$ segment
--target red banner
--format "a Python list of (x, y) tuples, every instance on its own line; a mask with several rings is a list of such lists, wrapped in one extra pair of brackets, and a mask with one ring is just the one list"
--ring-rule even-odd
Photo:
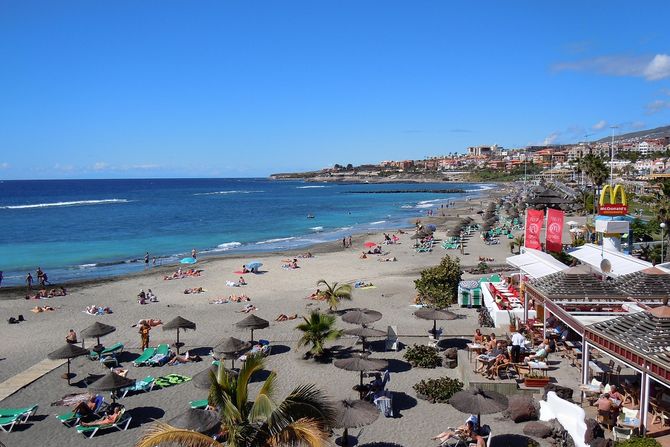
[(547, 214), (546, 241), (546, 251), (561, 252), (562, 250), (562, 239), (564, 220), (564, 212), (559, 210), (549, 208)]
[(525, 247), (534, 249), (541, 250), (540, 237), (540, 233), (543, 225), (544, 217), (544, 212), (540, 210), (536, 210), (528, 209), (525, 226)]

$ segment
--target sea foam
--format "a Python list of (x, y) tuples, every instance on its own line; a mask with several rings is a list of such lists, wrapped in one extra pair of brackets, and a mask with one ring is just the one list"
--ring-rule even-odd
[(96, 205), (103, 204), (126, 203), (130, 201), (126, 199), (103, 199), (101, 200), (93, 200), (71, 201), (58, 202), (34, 204), (18, 205), (14, 205), (0, 206), (0, 209), (27, 209), (38, 208), (61, 207), (73, 206)]

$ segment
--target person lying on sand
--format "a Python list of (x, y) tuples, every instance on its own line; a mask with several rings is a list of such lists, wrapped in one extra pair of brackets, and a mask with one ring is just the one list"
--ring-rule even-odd
[(249, 313), (253, 311), (258, 310), (255, 305), (250, 304), (246, 304), (242, 310), (238, 311), (238, 313)]
[(183, 363), (194, 362), (198, 362), (203, 361), (201, 357), (197, 355), (193, 355), (188, 351), (183, 355), (175, 355), (168, 363), (168, 365), (183, 364)]
[(32, 311), (30, 312), (38, 313), (48, 311), (54, 311), (54, 308), (50, 306), (46, 306), (40, 307), (41, 306), (36, 306), (30, 310)]
[(308, 251), (308, 252), (301, 254), (296, 257), (300, 258), (311, 258), (313, 257), (312, 253)]
[(242, 302), (246, 302), (251, 301), (250, 297), (244, 294), (238, 296), (236, 295), (230, 295), (228, 299), (232, 302), (238, 302), (236, 303)]
[(396, 262), (397, 260), (397, 258), (396, 257), (393, 257), (389, 258), (378, 258), (378, 261), (383, 262)]
[(205, 290), (201, 287), (197, 287), (193, 288), (188, 288), (184, 290), (184, 294), (196, 294), (203, 293)]
[(371, 282), (367, 283), (360, 281), (356, 281), (354, 284), (354, 288), (360, 288), (371, 287), (374, 285)]
[(138, 323), (131, 326), (132, 327), (143, 326), (141, 325), (146, 324), (150, 326), (150, 327), (154, 327), (163, 324), (161, 319), (142, 319), (138, 321)]
[(306, 298), (314, 300), (319, 300), (323, 299), (323, 295), (321, 291), (317, 287), (316, 291)]
[(90, 305), (92, 306), (87, 306), (85, 312), (91, 315), (98, 315), (111, 314), (112, 312), (111, 308), (109, 307), (105, 307), (94, 305)]
[(209, 301), (209, 304), (226, 304), (230, 302), (229, 298), (217, 298), (217, 299)]
[(292, 320), (297, 319), (298, 315), (297, 314), (293, 314), (289, 316), (286, 316), (288, 315), (282, 313), (274, 320), (276, 321), (280, 321), (278, 322)]

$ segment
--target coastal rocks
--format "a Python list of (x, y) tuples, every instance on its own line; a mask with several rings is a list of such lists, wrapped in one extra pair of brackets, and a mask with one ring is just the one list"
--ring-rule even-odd
[(574, 441), (570, 435), (556, 419), (552, 419), (552, 420), (548, 422), (552, 430), (552, 433), (548, 440), (549, 440), (550, 444), (562, 447), (575, 447)]
[(604, 438), (605, 433), (603, 429), (600, 425), (596, 420), (592, 418), (587, 418), (589, 419), (585, 419), (586, 429), (585, 438), (585, 442), (591, 445), (593, 441), (597, 440), (599, 438)]
[(552, 426), (548, 424), (543, 422), (534, 421), (528, 423), (523, 429), (523, 433), (527, 435), (543, 439), (548, 437), (552, 435), (553, 431)]
[(558, 397), (569, 402), (573, 402), (572, 398), (574, 389), (554, 384), (556, 383), (548, 383), (544, 388), (543, 400), (547, 400), (547, 395), (549, 391), (554, 391)]
[(517, 395), (509, 396), (508, 403), (508, 407), (505, 414), (516, 423), (537, 420), (539, 416), (539, 405), (531, 396)]

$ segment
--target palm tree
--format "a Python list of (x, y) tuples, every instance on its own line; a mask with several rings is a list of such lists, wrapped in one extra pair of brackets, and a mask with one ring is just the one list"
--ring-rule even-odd
[(522, 234), (519, 235), (514, 238), (513, 243), (514, 244), (519, 247), (519, 253), (522, 246), (523, 248), (525, 240), (525, 236)]
[(303, 316), (304, 322), (295, 327), (304, 333), (298, 342), (298, 346), (302, 346), (310, 344), (313, 346), (309, 349), (309, 354), (320, 357), (324, 351), (324, 342), (338, 339), (342, 334), (341, 330), (334, 328), (336, 317), (332, 315), (323, 314), (316, 310), (311, 312), (309, 318)]
[(321, 294), (325, 299), (331, 311), (336, 310), (341, 300), (343, 299), (352, 300), (352, 286), (348, 284), (339, 284), (335, 281), (332, 286), (322, 279), (317, 282), (317, 287), (323, 286), (327, 289), (321, 291)]
[(301, 445), (316, 447), (327, 446), (328, 428), (333, 422), (334, 411), (323, 393), (311, 385), (302, 385), (297, 387), (280, 403), (276, 403), (273, 399), (276, 377), (276, 373), (272, 372), (264, 382), (252, 403), (248, 401), (249, 392), (248, 385), (253, 374), (263, 369), (265, 361), (261, 356), (250, 355), (236, 377), (220, 366), (217, 374), (211, 373), (212, 384), (210, 389), (209, 402), (214, 406), (220, 409), (222, 442), (216, 441), (210, 436), (188, 430), (176, 428), (164, 423), (158, 423), (151, 426), (137, 442), (134, 447), (154, 447), (163, 443), (183, 447), (271, 447)]
[(591, 179), (594, 187), (594, 210), (597, 209), (596, 204), (598, 194), (598, 190), (605, 182), (609, 174), (607, 167), (603, 161), (602, 157), (591, 154), (588, 154), (581, 160), (584, 165), (584, 170)]

